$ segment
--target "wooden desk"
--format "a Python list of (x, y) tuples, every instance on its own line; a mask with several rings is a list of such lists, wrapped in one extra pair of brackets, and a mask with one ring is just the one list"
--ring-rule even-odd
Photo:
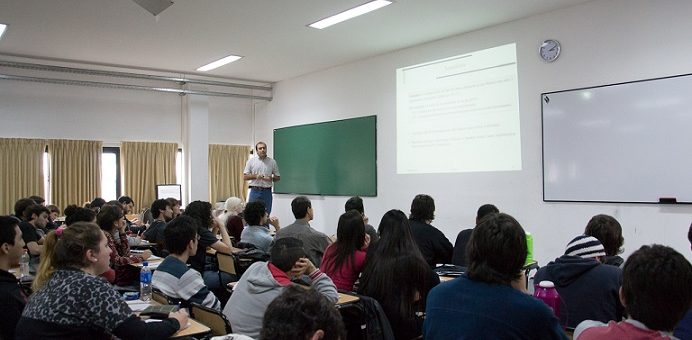
[(189, 326), (181, 330), (174, 334), (171, 338), (176, 338), (192, 336), (210, 333), (211, 329), (203, 324), (191, 318), (188, 319)]
[[(203, 324), (191, 318), (188, 318), (188, 326), (180, 330), (170, 337), (173, 338), (177, 338), (193, 336), (198, 335), (207, 334), (211, 332), (211, 329)], [(161, 305), (157, 302), (152, 300), (148, 302), (151, 305)]]
[[(148, 262), (148, 266), (151, 270), (155, 270), (161, 263), (163, 260), (163, 258), (157, 258), (159, 259), (149, 260), (145, 260)], [(144, 267), (142, 262), (139, 263), (132, 263), (129, 265), (134, 266), (140, 268)]]
[(348, 294), (340, 293), (339, 291), (339, 297), (336, 303), (337, 306), (358, 302), (360, 300), (358, 296), (356, 296)]
[(441, 275), (439, 276), (440, 282), (444, 282), (452, 280), (459, 277), (460, 276), (451, 276), (445, 275)]

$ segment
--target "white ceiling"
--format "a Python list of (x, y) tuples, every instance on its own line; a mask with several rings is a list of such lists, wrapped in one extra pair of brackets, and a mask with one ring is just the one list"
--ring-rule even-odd
[(174, 0), (175, 4), (155, 17), (131, 0), (0, 0), (0, 22), (10, 26), (0, 41), (0, 54), (7, 56), (24, 56), (54, 60), (169, 71), (194, 75), (197, 67), (230, 54), (242, 55), (242, 59), (206, 74), (219, 77), (275, 82), (403, 48), (570, 6), (591, 0), (399, 0), (387, 7), (346, 22), (321, 30), (309, 28), (307, 24), (365, 2), (365, 0)]

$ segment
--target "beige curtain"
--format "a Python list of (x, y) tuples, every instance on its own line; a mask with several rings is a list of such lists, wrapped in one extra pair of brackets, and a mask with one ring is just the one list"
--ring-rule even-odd
[(102, 141), (76, 140), (48, 140), (48, 151), (50, 162), (50, 176), (51, 202), (62, 209), (71, 204), (82, 206), (83, 203), (101, 195)]
[(224, 201), (229, 197), (235, 196), (240, 198), (244, 201), (246, 200), (247, 186), (247, 182), (243, 180), (243, 170), (248, 159), (251, 146), (245, 145), (217, 145), (213, 144), (209, 146), (209, 182), (210, 202)]
[(139, 211), (143, 208), (150, 207), (152, 202), (156, 199), (156, 185), (161, 184), (176, 184), (176, 153), (178, 147), (176, 143), (127, 142), (122, 142), (121, 147), (122, 173), (124, 178), (125, 190), (123, 194), (131, 197), (135, 203), (135, 211)]
[(34, 195), (44, 196), (43, 169), (43, 155), (46, 144), (45, 140), (33, 139), (7, 138), (0, 138), (0, 215), (14, 214), (14, 204), (18, 199)]

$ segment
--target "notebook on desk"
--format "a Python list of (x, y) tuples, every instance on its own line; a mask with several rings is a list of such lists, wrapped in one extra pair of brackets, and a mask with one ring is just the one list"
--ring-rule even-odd
[(440, 266), (439, 266), (434, 269), (435, 273), (442, 276), (460, 276), (466, 271), (465, 267), (449, 264), (445, 264)]
[(151, 318), (158, 319), (166, 319), (171, 312), (175, 312), (179, 310), (179, 306), (175, 305), (158, 305), (156, 306), (150, 306), (141, 311), (140, 316), (147, 316)]

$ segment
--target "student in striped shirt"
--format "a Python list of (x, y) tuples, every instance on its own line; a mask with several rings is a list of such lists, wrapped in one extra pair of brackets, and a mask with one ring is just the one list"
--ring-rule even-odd
[(164, 233), (165, 244), (170, 253), (156, 269), (152, 278), (152, 286), (171, 298), (178, 299), (184, 305), (188, 305), (194, 302), (213, 309), (220, 310), (221, 304), (215, 295), (206, 286), (200, 273), (186, 265), (189, 257), (197, 251), (199, 237), (197, 233), (198, 226), (194, 218), (187, 216), (180, 216), (168, 223)]

